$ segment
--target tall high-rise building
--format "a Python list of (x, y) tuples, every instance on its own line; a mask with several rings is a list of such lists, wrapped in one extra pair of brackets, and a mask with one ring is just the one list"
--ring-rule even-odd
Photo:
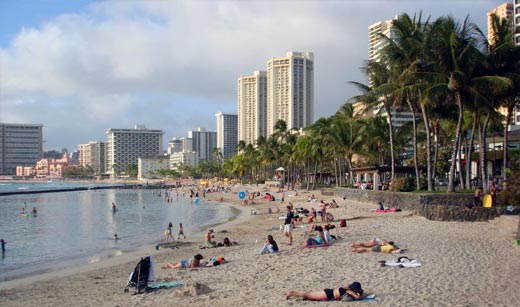
[[(188, 139), (191, 139), (192, 146), (190, 151), (190, 148), (184, 148), (184, 151), (188, 152), (191, 151), (197, 152), (199, 161), (207, 161), (214, 162), (213, 154), (213, 150), (217, 147), (216, 140), (216, 132), (206, 131), (206, 128), (198, 128), (198, 131), (188, 131)], [(188, 140), (187, 143), (191, 143)]]
[(106, 171), (106, 143), (98, 141), (92, 141), (85, 144), (78, 144), (79, 156), (79, 164), (84, 167), (89, 166), (98, 174), (104, 174)]
[(216, 133), (217, 139), (217, 146), (218, 150), (222, 153), (223, 157), (226, 158), (233, 156), (235, 154), (235, 150), (238, 143), (238, 118), (237, 114), (229, 114), (220, 112), (216, 114), (217, 124), (217, 129)]
[(387, 43), (387, 39), (381, 36), (383, 35), (391, 39), (395, 39), (395, 32), (392, 28), (392, 24), (393, 20), (397, 18), (397, 16), (393, 19), (377, 22), (369, 26), (369, 61), (378, 61), (380, 57), (380, 51)]
[(306, 127), (313, 123), (314, 93), (314, 61), (312, 52), (287, 52), (285, 57), (277, 57), (273, 58), (268, 61), (267, 79), (267, 124), (266, 135), (269, 136), (274, 132), (274, 126), (278, 120), (284, 120), (287, 125), (287, 129), (298, 129)]
[(16, 166), (34, 166), (38, 160), (42, 159), (43, 147), (43, 138), (42, 133), (43, 125), (39, 124), (20, 124), (0, 123), (0, 174), (5, 175), (16, 175)]
[(513, 10), (514, 16), (513, 23), (515, 28), (513, 34), (514, 32), (515, 44), (518, 46), (520, 46), (520, 0), (515, 0), (514, 11)]
[(254, 74), (250, 76), (241, 76), (238, 80), (238, 140), (243, 141), (247, 144), (255, 144), (257, 139), (261, 136), (266, 136), (266, 124), (267, 117), (266, 113), (267, 107), (267, 73), (264, 71), (254, 71)]
[[(489, 45), (494, 43), (494, 33), (492, 25), (492, 20), (491, 16), (492, 14), (496, 14), (499, 18), (511, 20), (513, 16), (513, 3), (506, 2), (501, 5), (496, 7), (487, 13), (487, 36)], [(520, 1), (516, 0), (518, 2), (520, 2)]]
[(144, 125), (136, 125), (134, 129), (109, 129), (106, 131), (107, 139), (107, 172), (113, 175), (115, 171), (124, 172), (129, 165), (137, 165), (139, 157), (143, 157), (158, 156), (162, 154), (163, 138), (164, 131), (160, 130), (147, 129)]

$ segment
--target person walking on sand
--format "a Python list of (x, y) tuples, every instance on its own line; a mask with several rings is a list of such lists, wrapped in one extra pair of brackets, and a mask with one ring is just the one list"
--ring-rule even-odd
[(185, 240), (186, 238), (186, 237), (183, 230), (183, 226), (182, 223), (179, 223), (179, 229), (177, 241), (178, 239), (179, 241), (181, 234)]
[(175, 240), (172, 234), (172, 231), (173, 225), (171, 221), (166, 228), (165, 231), (166, 243), (168, 243), (170, 238), (173, 240), (171, 241), (175, 241)]
[(291, 211), (291, 206), (287, 206), (287, 215), (284, 222), (284, 234), (287, 238), (288, 236), (289, 241), (288, 245), (292, 245), (293, 238), (292, 235), (292, 230), (294, 214), (292, 210)]

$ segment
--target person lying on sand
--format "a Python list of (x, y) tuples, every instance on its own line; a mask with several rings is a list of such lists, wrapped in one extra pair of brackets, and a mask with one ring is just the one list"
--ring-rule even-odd
[(351, 247), (372, 247), (378, 245), (382, 245), (387, 244), (390, 242), (394, 242), (392, 241), (381, 240), (377, 238), (373, 238), (375, 239), (365, 242), (353, 242), (351, 245)]
[(333, 289), (326, 289), (319, 291), (313, 291), (311, 292), (295, 290), (290, 290), (286, 295), (286, 299), (293, 297), (301, 297), (307, 300), (318, 301), (331, 301), (335, 300), (354, 301), (362, 299), (366, 296), (359, 282), (354, 282), (349, 285)]
[(170, 269), (191, 268), (196, 268), (200, 266), (201, 265), (201, 261), (204, 257), (200, 254), (195, 254), (194, 257), (188, 260), (187, 259), (183, 259), (178, 263), (168, 263), (164, 266), (161, 268), (166, 269)]
[(392, 241), (385, 243), (381, 242), (381, 244), (374, 245), (373, 247), (354, 247), (352, 248), (352, 252), (360, 253), (369, 252), (374, 252), (395, 253), (400, 253), (404, 251), (405, 250), (400, 249), (395, 246), (393, 241)]

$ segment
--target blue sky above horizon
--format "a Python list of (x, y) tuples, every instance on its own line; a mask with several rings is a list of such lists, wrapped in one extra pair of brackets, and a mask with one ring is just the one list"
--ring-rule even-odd
[(389, 19), (403, 12), (413, 14), (422, 10), (423, 16), (436, 17), (450, 13), (461, 20), (467, 15), (486, 32), (486, 12), (506, 1), (439, 0), (435, 1), (390, 0), (346, 1), (242, 1), (110, 0), (106, 1), (68, 0), (0, 0), (0, 122), (44, 124), (44, 150), (67, 148), (74, 151), (78, 144), (94, 140), (106, 140), (105, 131), (110, 128), (129, 128), (137, 124), (165, 131), (165, 140), (186, 136), (187, 131), (203, 127), (213, 131), (216, 126), (215, 113), (220, 112), (236, 112), (236, 85), (238, 76), (251, 74), (255, 70), (265, 70), (268, 58), (285, 55), (286, 51), (313, 51), (315, 58), (315, 119), (333, 114), (346, 100), (357, 94), (356, 89), (346, 83), (352, 80), (365, 82), (359, 70), (368, 55), (368, 26), (380, 20)]

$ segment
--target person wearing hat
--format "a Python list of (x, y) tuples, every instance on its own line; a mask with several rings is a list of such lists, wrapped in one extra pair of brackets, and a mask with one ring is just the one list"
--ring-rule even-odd
[(354, 282), (349, 285), (341, 287), (334, 289), (326, 289), (319, 291), (314, 291), (310, 292), (297, 290), (290, 290), (286, 295), (286, 299), (293, 297), (301, 297), (307, 300), (318, 301), (331, 301), (335, 300), (352, 301), (359, 300), (366, 297), (360, 283), (358, 282)]
[(206, 247), (216, 247), (217, 245), (217, 243), (213, 240), (214, 238), (214, 233), (213, 229), (209, 229), (207, 233), (205, 235), (205, 243)]

